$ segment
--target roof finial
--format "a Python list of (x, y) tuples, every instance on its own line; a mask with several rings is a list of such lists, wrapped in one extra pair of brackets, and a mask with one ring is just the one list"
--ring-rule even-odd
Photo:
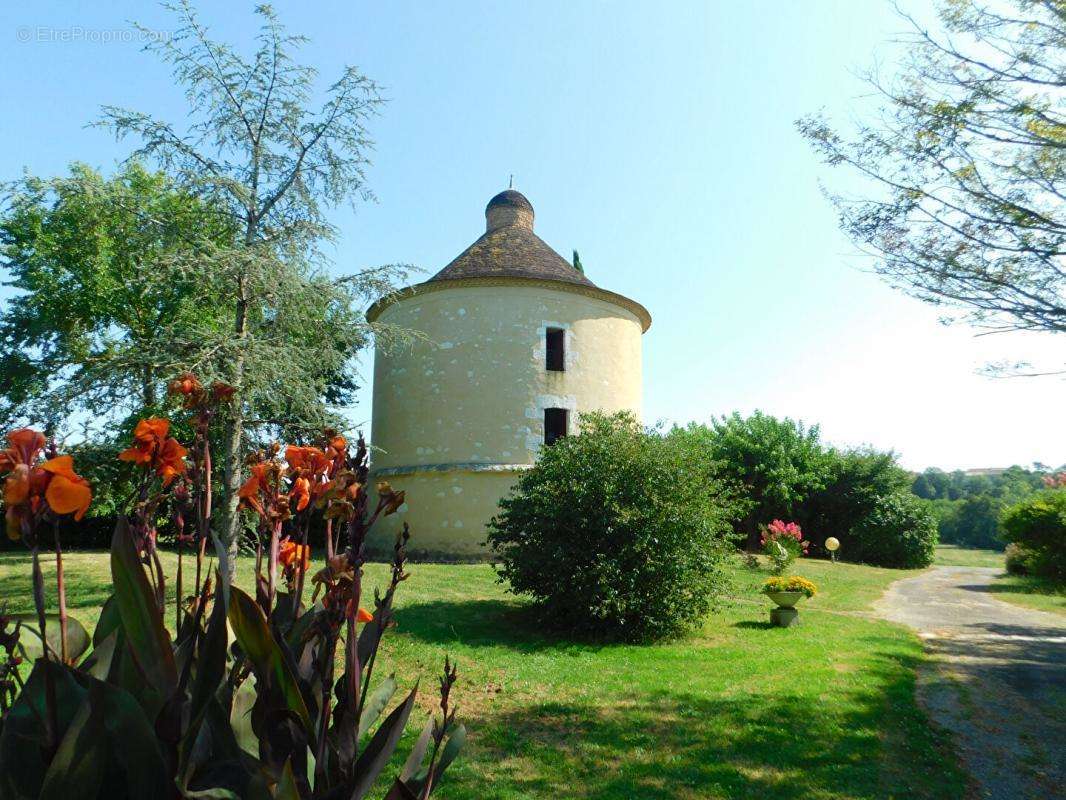
[(510, 174), (509, 183), (509, 189), (513, 189), (513, 174), (514, 173)]

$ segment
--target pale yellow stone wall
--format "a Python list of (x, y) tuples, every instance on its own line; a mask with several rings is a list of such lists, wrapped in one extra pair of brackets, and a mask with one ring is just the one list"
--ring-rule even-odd
[[(642, 399), (641, 356), (642, 321), (632, 310), (603, 298), (610, 295), (517, 280), (458, 284), (408, 297), (385, 307), (376, 321), (420, 332), (428, 339), (375, 355), (372, 435), (375, 475), (408, 492), (407, 509), (379, 526), (372, 543), (379, 550), (390, 541), (404, 519), (413, 529), (412, 549), (439, 556), (474, 557), (484, 554), (485, 527), (521, 466), (533, 464), (543, 441), (543, 409), (553, 406), (571, 410), (571, 433), (581, 411), (630, 409), (640, 416)], [(565, 330), (566, 370), (558, 373), (545, 370), (545, 329), (551, 327)]]

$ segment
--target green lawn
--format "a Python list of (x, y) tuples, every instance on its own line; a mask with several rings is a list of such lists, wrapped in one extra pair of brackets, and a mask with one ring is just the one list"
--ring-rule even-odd
[(934, 566), (964, 566), (1004, 568), (1004, 552), (995, 550), (966, 548), (947, 544), (942, 544), (937, 546), (934, 559)]
[(1039, 578), (1003, 574), (989, 590), (998, 598), (1017, 605), (1044, 611), (1066, 615), (1066, 587), (1056, 586)]
[[(450, 772), (439, 795), (443, 800), (501, 798), (782, 798), (962, 798), (964, 783), (951, 755), (941, 749), (943, 737), (930, 731), (914, 697), (915, 668), (923, 654), (918, 640), (900, 627), (868, 617), (867, 608), (888, 583), (909, 573), (843, 564), (803, 562), (796, 571), (818, 583), (822, 593), (802, 606), (802, 626), (785, 630), (767, 626), (769, 603), (754, 591), (765, 575), (734, 566), (736, 600), (708, 619), (702, 632), (685, 640), (652, 646), (575, 644), (545, 636), (528, 622), (522, 603), (506, 595), (486, 565), (415, 565), (398, 598), (398, 628), (385, 641), (382, 660), (407, 683), (421, 674), (428, 689), (446, 652), (459, 661), (460, 680), (455, 693), (470, 734), (468, 749)], [(72, 554), (67, 557), (70, 604), (79, 618), (92, 622), (110, 590), (107, 557), (103, 554)], [(26, 555), (0, 555), (0, 595), (13, 611), (31, 611), (29, 564)], [(385, 567), (371, 564), (370, 581), (383, 581)]]

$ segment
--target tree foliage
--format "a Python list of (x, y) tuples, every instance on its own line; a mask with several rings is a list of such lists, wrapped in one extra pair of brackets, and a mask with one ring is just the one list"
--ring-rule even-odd
[(822, 546), (826, 538), (835, 537), (843, 543), (846, 551), (852, 528), (872, 513), (881, 499), (907, 490), (910, 480), (908, 473), (899, 466), (893, 453), (864, 448), (853, 450), (839, 450), (830, 448), (825, 451), (823, 484), (809, 492), (796, 509), (795, 518), (801, 522), (808, 538), (818, 547)]
[[(324, 244), (336, 233), (328, 215), (330, 209), (368, 196), (364, 172), (371, 143), (366, 125), (382, 101), (377, 85), (353, 67), (346, 67), (326, 91), (323, 102), (315, 104), (317, 71), (294, 60), (305, 39), (288, 33), (268, 5), (255, 9), (263, 22), (250, 58), (227, 44), (213, 40), (187, 0), (168, 6), (180, 21), (177, 30), (168, 39), (153, 38), (148, 47), (172, 67), (176, 83), (184, 89), (191, 115), (181, 127), (145, 114), (108, 105), (100, 123), (120, 136), (141, 141), (133, 156), (151, 161), (223, 210), (238, 233), (232, 248), (206, 247), (175, 261), (174, 268), (212, 282), (229, 304), (231, 325), (217, 330), (206, 346), (238, 399), (226, 424), (221, 536), (231, 549), (236, 547), (238, 490), (246, 447), (245, 429), (248, 422), (274, 422), (329, 393), (321, 374), (345, 375), (351, 357), (366, 340), (367, 327), (353, 308), (354, 298), (385, 294), (392, 286), (396, 271), (387, 267), (332, 281), (316, 269)], [(272, 398), (280, 418), (255, 419), (255, 398)], [(198, 373), (209, 374), (207, 364), (196, 367)]]
[[(811, 554), (820, 553), (825, 539), (833, 535), (841, 542), (840, 557), (892, 567), (927, 557), (909, 550), (909, 541), (927, 542), (925, 505), (917, 512), (897, 496), (909, 496), (910, 475), (898, 465), (895, 454), (866, 448), (843, 450), (827, 446), (820, 440), (820, 430), (789, 419), (779, 419), (757, 411), (747, 418), (737, 413), (715, 421), (711, 426), (693, 424), (672, 430), (666, 440), (681, 452), (688, 463), (699, 464), (737, 490), (744, 512), (737, 522), (737, 533), (749, 552), (759, 548), (760, 528), (777, 519), (799, 522), (807, 539), (814, 545)], [(894, 512), (898, 528), (879, 521)]]
[(693, 423), (685, 428), (675, 428), (670, 434), (677, 445), (687, 448), (715, 465), (721, 477), (737, 487), (748, 502), (747, 512), (739, 524), (739, 530), (750, 550), (758, 546), (759, 534), (758, 526), (776, 518), (790, 519), (803, 499), (825, 484), (826, 469), (817, 425), (810, 428), (790, 419), (780, 419), (757, 411), (747, 418), (736, 412), (714, 421), (710, 427)]
[(947, 472), (932, 467), (915, 476), (911, 486), (912, 492), (917, 496), (931, 501), (932, 508), (938, 519), (939, 541), (969, 547), (1003, 549), (1005, 542), (999, 520), (1004, 509), (1043, 488), (1047, 472), (1014, 466), (1004, 470), (984, 472), (978, 474), (961, 471)]
[(1002, 517), (1002, 525), (1005, 539), (1019, 548), (1020, 552), (1017, 557), (1032, 574), (1047, 578), (1060, 584), (1066, 582), (1066, 490), (1055, 489), (1038, 493), (1006, 509)]
[(1066, 331), (1063, 258), (1066, 251), (1066, 215), (1063, 204), (1066, 176), (1066, 8), (1057, 0), (1010, 0), (1004, 3), (952, 0), (940, 6), (941, 32), (930, 31), (909, 16), (902, 73), (887, 80), (874, 73), (866, 76), (882, 101), (880, 114), (865, 117), (852, 134), (839, 133), (824, 116), (800, 119), (799, 129), (829, 165), (847, 167), (874, 187), (864, 199), (835, 196), (843, 230), (876, 258), (876, 270), (895, 285), (928, 302), (962, 310), (967, 321), (992, 331)]
[(644, 431), (630, 414), (583, 414), (578, 435), (566, 437), (543, 450), (536, 466), (522, 474), (511, 494), (500, 502), (501, 512), (490, 524), (488, 540), (499, 558), (499, 574), (513, 592), (532, 596), (538, 603), (546, 622), (554, 627), (598, 637), (634, 640), (655, 639), (679, 633), (698, 623), (710, 609), (723, 583), (721, 568), (735, 503), (705, 462), (692, 461), (660, 435)]
[(51, 179), (25, 178), (9, 187), (7, 208), (0, 220), (0, 257), (16, 293), (5, 305), (0, 318), (0, 417), (6, 425), (20, 420), (56, 429), (74, 412), (82, 412), (95, 421), (121, 419), (125, 415), (158, 408), (165, 384), (198, 349), (187, 333), (191, 328), (206, 329), (224, 324), (222, 301), (191, 274), (178, 274), (167, 267), (174, 254), (188, 250), (196, 239), (226, 247), (236, 233), (231, 223), (200, 197), (134, 161), (108, 180), (84, 164), (72, 165), (69, 176)]

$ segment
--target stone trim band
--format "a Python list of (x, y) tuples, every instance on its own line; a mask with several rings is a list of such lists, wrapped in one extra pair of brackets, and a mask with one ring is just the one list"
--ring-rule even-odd
[(430, 281), (401, 289), (378, 300), (367, 310), (366, 317), (369, 322), (373, 323), (387, 307), (401, 300), (416, 296), (463, 286), (493, 286), (516, 285), (537, 286), (585, 296), (607, 302), (623, 308), (636, 316), (644, 332), (648, 330), (651, 324), (651, 315), (644, 306), (619, 294), (595, 287), (542, 279), (515, 277), (478, 277), (447, 280)]

